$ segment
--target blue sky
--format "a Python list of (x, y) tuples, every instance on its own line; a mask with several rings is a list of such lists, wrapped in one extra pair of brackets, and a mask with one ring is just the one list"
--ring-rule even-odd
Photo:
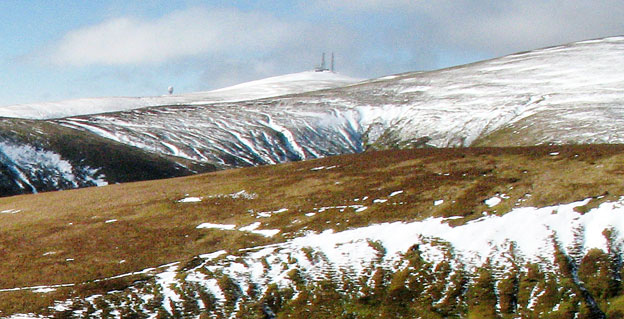
[(177, 93), (207, 90), (265, 77), (308, 70), (318, 63), (322, 52), (335, 52), (338, 72), (356, 77), (369, 78), (403, 72), (436, 69), (567, 42), (624, 34), (624, 3), (620, 0), (511, 0), (501, 1), (479, 0), (443, 0), (429, 1), (407, 0), (207, 1), (45, 1), (41, 0), (25, 1), (10, 0), (0, 2), (0, 86), (0, 105), (103, 96), (140, 96), (165, 94), (171, 84)]

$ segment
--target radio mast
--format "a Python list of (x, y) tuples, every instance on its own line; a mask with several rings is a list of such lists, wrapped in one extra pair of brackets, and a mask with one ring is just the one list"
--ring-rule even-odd
[(319, 66), (315, 67), (315, 71), (317, 72), (321, 72), (328, 71), (334, 72), (335, 68), (335, 65), (334, 54), (332, 51), (331, 56), (330, 68), (327, 67), (326, 58), (326, 54), (324, 51), (322, 54), (322, 58), (321, 63)]

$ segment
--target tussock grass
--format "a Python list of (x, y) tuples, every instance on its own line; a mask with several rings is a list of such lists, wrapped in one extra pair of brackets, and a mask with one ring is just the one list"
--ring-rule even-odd
[[(51, 305), (54, 299), (105, 292), (110, 288), (122, 288), (137, 280), (149, 280), (150, 274), (94, 283), (92, 281), (178, 261), (192, 266), (193, 256), (224, 249), (233, 254), (240, 249), (283, 241), (309, 231), (340, 230), (383, 222), (420, 220), (430, 217), (462, 216), (451, 223), (461, 224), (488, 214), (503, 214), (519, 206), (545, 206), (595, 197), (595, 206), (600, 200), (618, 198), (624, 194), (624, 145), (592, 145), (588, 146), (550, 146), (519, 148), (424, 149), (371, 152), (280, 165), (222, 171), (187, 177), (93, 188), (0, 198), (0, 211), (19, 209), (17, 214), (0, 214), (0, 251), (4, 259), (0, 263), (0, 289), (69, 283), (78, 285), (45, 294), (28, 291), (0, 292), (0, 314), (37, 311)], [(281, 229), (273, 238), (237, 230), (197, 229), (200, 223), (233, 224), (242, 227), (260, 221), (260, 229)], [(500, 204), (489, 208), (484, 201), (494, 196), (505, 197)], [(202, 202), (182, 203), (178, 201), (189, 196), (202, 198)], [(242, 190), (254, 195), (249, 198), (232, 198)], [(435, 207), (436, 200), (445, 200)]]

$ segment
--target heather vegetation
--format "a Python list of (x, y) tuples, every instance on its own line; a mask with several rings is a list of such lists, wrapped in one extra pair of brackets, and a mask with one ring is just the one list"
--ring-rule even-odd
[[(4, 257), (0, 267), (0, 314), (35, 313), (58, 317), (110, 317), (141, 318), (151, 313), (163, 317), (184, 317), (297, 318), (301, 317), (330, 318), (416, 317), (431, 318), (572, 318), (621, 317), (624, 313), (621, 282), (622, 264), (619, 238), (613, 229), (603, 231), (610, 244), (608, 250), (581, 250), (584, 229), (577, 229), (578, 247), (562, 247), (554, 236), (551, 243), (555, 252), (552, 264), (531, 262), (510, 246), (502, 255), (508, 257), (504, 267), (493, 261), (468, 266), (445, 241), (428, 244), (439, 248), (445, 258), (435, 262), (425, 257), (432, 253), (424, 247), (414, 246), (397, 259), (392, 259), (382, 242), (370, 241), (365, 244), (375, 255), (362, 271), (332, 266), (332, 259), (321, 251), (303, 247), (278, 260), (269, 252), (257, 264), (266, 272), (287, 270), (288, 276), (277, 282), (255, 282), (226, 269), (234, 263), (251, 267), (250, 256), (259, 250), (330, 229), (338, 232), (379, 223), (420, 221), (432, 217), (449, 217), (448, 224), (459, 226), (489, 215), (503, 215), (518, 207), (540, 207), (591, 199), (575, 209), (581, 213), (624, 195), (624, 147), (616, 145), (550, 146), (516, 148), (427, 149), (373, 152), (278, 165), (222, 171), (180, 178), (2, 198), (0, 204), (0, 217), (0, 248)], [(176, 284), (163, 286), (165, 272)], [(319, 266), (320, 271), (312, 275), (306, 269)], [(210, 257), (201, 255), (219, 251), (227, 253)], [(493, 198), (502, 199), (496, 206), (488, 202)], [(259, 231), (273, 231), (270, 236)]]
[[(606, 318), (623, 318), (621, 295), (623, 287), (620, 279), (623, 269), (620, 261), (599, 250), (591, 250), (578, 262), (558, 249), (553, 270), (534, 263), (524, 263), (521, 258), (511, 257), (512, 268), (505, 271), (487, 263), (473, 269), (459, 263), (448, 250), (447, 260), (434, 264), (424, 259), (418, 247), (414, 246), (394, 265), (371, 264), (361, 276), (353, 276), (346, 268), (339, 271), (327, 269), (316, 279), (301, 277), (305, 269), (291, 271), (286, 284), (281, 285), (271, 284), (266, 287), (248, 286), (221, 272), (210, 271), (216, 266), (225, 266), (224, 260), (206, 261), (192, 269), (182, 269), (175, 274), (179, 281), (171, 287), (180, 296), (180, 300), (164, 303), (162, 288), (153, 279), (137, 282), (130, 288), (85, 300), (77, 299), (64, 310), (52, 314), (57, 317), (104, 317), (113, 312), (129, 318), (147, 318), (149, 313), (157, 313), (159, 318), (228, 318), (415, 318)], [(222, 296), (216, 296), (204, 285), (184, 280), (194, 272), (203, 273), (207, 281), (214, 280)], [(553, 246), (558, 244), (553, 237)]]

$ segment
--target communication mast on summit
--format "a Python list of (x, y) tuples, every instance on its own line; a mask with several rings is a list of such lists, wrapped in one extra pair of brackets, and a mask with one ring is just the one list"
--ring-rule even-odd
[(324, 51), (322, 54), (322, 58), (321, 63), (319, 66), (315, 67), (315, 71), (318, 72), (324, 72), (329, 71), (334, 72), (335, 70), (335, 65), (334, 54), (332, 51), (331, 56), (330, 68), (327, 68), (326, 64), (325, 53)]

